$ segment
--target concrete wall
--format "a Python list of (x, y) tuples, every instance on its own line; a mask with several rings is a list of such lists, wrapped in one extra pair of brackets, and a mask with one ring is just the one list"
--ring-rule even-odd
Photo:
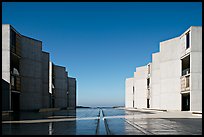
[(191, 82), (190, 89), (191, 90), (190, 97), (191, 102), (190, 106), (190, 110), (193, 111), (202, 111), (202, 27), (191, 27), (190, 30), (190, 36), (191, 34), (190, 40), (191, 44), (190, 49), (191, 49), (190, 58), (190, 84)]
[(144, 66), (136, 68), (136, 72), (134, 74), (134, 90), (135, 88), (134, 97), (134, 101), (135, 105), (133, 105), (137, 108), (147, 108), (147, 66)]
[(68, 72), (66, 70), (66, 82), (67, 88), (66, 86), (67, 96), (67, 107), (69, 107), (69, 96), (68, 94), (69, 90), (68, 92), (69, 88), (69, 84), (68, 77)]
[[(68, 86), (69, 81), (68, 80), (68, 72), (66, 72), (64, 67), (53, 65), (55, 67), (52, 67), (52, 62), (50, 62), (50, 58), (49, 53), (42, 51), (42, 42), (22, 35), (17, 32), (11, 25), (7, 24), (2, 25), (2, 110), (11, 110), (11, 88), (10, 81), (10, 60), (11, 56), (10, 47), (10, 29), (14, 30), (18, 35), (16, 42), (18, 46), (17, 51), (20, 51), (17, 57), (20, 61), (19, 72), (21, 77), (20, 102), (20, 110), (38, 110), (42, 108), (48, 108), (52, 106), (51, 95), (55, 93), (54, 97), (55, 99), (55, 107), (66, 108), (68, 104), (67, 98)], [(74, 92), (70, 98), (75, 101), (71, 101), (71, 106), (76, 106), (76, 80), (74, 86), (69, 88)], [(52, 83), (52, 70), (54, 70), (54, 83), (55, 87), (53, 87)], [(13, 98), (13, 101), (17, 101), (19, 98)], [(17, 109), (17, 104), (14, 108)], [(54, 93), (52, 88), (54, 88)]]
[(55, 107), (58, 108), (66, 108), (67, 106), (67, 77), (65, 67), (54, 65), (54, 73), (55, 81), (54, 85), (55, 83), (55, 89), (54, 87), (55, 93), (54, 92), (55, 96), (54, 94), (55, 97)]
[(161, 96), (160, 101), (160, 107), (161, 109), (176, 110), (181, 110), (181, 98), (180, 94), (181, 88), (180, 80), (181, 68), (180, 54), (179, 37), (178, 37), (160, 43), (160, 84), (161, 89), (160, 92)]
[(45, 52), (42, 52), (42, 73), (43, 83), (42, 98), (43, 99), (42, 102), (43, 103), (42, 106), (44, 108), (49, 108), (50, 106), (50, 98), (51, 94), (49, 92), (49, 63), (50, 57), (49, 53)]
[(49, 63), (49, 94), (52, 94), (52, 90), (53, 86), (52, 83), (53, 85), (52, 78), (53, 74), (52, 73), (52, 68), (53, 70), (52, 66), (52, 62), (50, 60)]
[(34, 110), (42, 108), (42, 92), (43, 88), (42, 67), (42, 42), (37, 40), (32, 39), (24, 36), (22, 36), (21, 49), (22, 50), (21, 53), (22, 53), (20, 62), (21, 78), (21, 88), (22, 92), (20, 95), (20, 106), (21, 110)]
[(10, 110), (10, 99), (11, 95), (10, 90), (10, 25), (2, 25), (2, 110)]
[[(190, 111), (202, 111), (202, 27), (196, 27), (192, 26), (187, 30), (180, 36), (166, 41), (160, 42), (160, 52), (152, 54), (152, 59), (150, 81), (150, 108), (157, 108), (171, 110), (181, 110), (181, 78), (182, 70), (181, 72), (182, 65), (181, 59), (186, 56), (190, 54), (190, 91), (185, 91), (190, 93)], [(146, 98), (144, 93), (146, 85), (145, 78), (146, 73), (144, 67), (136, 68), (136, 72), (134, 74), (134, 84), (132, 85), (126, 83), (126, 102), (128, 105), (128, 100), (132, 102), (130, 91), (132, 90), (127, 90), (130, 85), (130, 89), (134, 86), (136, 91), (134, 101), (135, 99), (135, 107), (144, 107)], [(186, 33), (190, 32), (190, 48), (186, 49)]]
[(161, 96), (160, 89), (160, 85), (161, 87), (160, 82), (160, 56), (159, 52), (157, 53), (152, 54), (152, 63), (151, 67), (152, 65), (151, 69), (152, 67), (151, 72), (151, 92), (150, 94), (151, 98), (150, 103), (151, 101), (151, 108), (156, 108), (156, 109), (160, 108), (160, 94)]
[(133, 90), (134, 78), (127, 78), (125, 82), (125, 91), (126, 89), (125, 94), (125, 107), (128, 108), (133, 108)]
[(71, 109), (75, 109), (76, 107), (76, 79), (71, 77), (68, 77), (68, 86), (69, 84), (68, 89), (68, 108)]

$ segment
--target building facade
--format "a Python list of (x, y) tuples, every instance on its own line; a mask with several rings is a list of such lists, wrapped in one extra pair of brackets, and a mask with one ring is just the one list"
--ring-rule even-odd
[(134, 77), (126, 79), (126, 97), (125, 104), (126, 108), (151, 108), (171, 110), (192, 111), (202, 111), (202, 27), (192, 26), (187, 30), (180, 36), (166, 41), (160, 42), (160, 51), (152, 54), (152, 62), (142, 67), (136, 68), (136, 72), (134, 72)]
[(54, 65), (54, 92), (54, 107), (59, 108), (65, 108), (69, 107), (67, 105), (67, 84), (68, 86), (67, 79), (66, 68), (62, 66)]
[(11, 25), (7, 24), (2, 24), (2, 111), (17, 111), (38, 110), (44, 108), (55, 108), (53, 107), (62, 108), (67, 108), (68, 106), (67, 102), (68, 90), (68, 72), (66, 72), (65, 67), (54, 65), (50, 60), (50, 53), (42, 51), (42, 42), (38, 40), (31, 38), (22, 35), (14, 29)]
[(77, 83), (76, 82), (76, 78), (68, 77), (68, 86), (69, 84), (68, 89), (68, 108), (71, 109), (76, 109), (76, 90), (77, 86), (76, 88)]

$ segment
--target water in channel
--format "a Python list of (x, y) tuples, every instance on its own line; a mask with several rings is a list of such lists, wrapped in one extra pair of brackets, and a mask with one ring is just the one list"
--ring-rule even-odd
[(106, 128), (105, 127), (104, 120), (103, 116), (102, 109), (100, 109), (100, 117), (98, 129), (98, 135), (107, 135)]

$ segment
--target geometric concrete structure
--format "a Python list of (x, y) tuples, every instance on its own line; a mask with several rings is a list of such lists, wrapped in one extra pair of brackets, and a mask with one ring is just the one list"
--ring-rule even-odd
[(134, 96), (135, 98), (134, 93), (134, 87), (133, 82), (134, 84), (134, 78), (127, 78), (125, 84), (125, 92), (126, 90), (125, 95), (125, 107), (128, 108), (134, 108)]
[[(9, 25), (2, 25), (2, 110), (11, 110), (12, 106), (11, 101), (13, 98), (11, 100), (11, 94), (13, 91), (18, 91), (17, 97), (19, 100), (20, 94), (20, 90), (18, 86), (14, 86), (14, 80), (11, 84), (11, 75), (13, 75), (10, 70), (15, 68), (15, 75), (12, 77), (15, 77), (15, 81), (21, 81), (19, 80), (20, 76), (19, 65), (20, 55), (19, 50), (14, 50), (13, 46), (11, 46), (11, 31), (9, 30), (16, 31)], [(15, 59), (15, 67), (11, 67), (11, 58), (15, 58), (13, 60)], [(15, 43), (16, 48), (14, 49), (19, 49), (19, 45), (16, 45)], [(19, 40), (19, 35), (17, 36)], [(12, 88), (11, 85), (12, 84), (13, 84)], [(19, 104), (20, 103), (16, 104), (19, 105)], [(18, 34), (17, 31), (16, 33)], [(14, 64), (13, 62), (12, 64)], [(11, 57), (12, 56), (14, 57)]]
[(42, 65), (43, 81), (43, 88), (42, 101), (43, 99), (42, 106), (43, 104), (42, 108), (47, 108), (51, 107), (50, 103), (51, 103), (50, 101), (51, 97), (51, 93), (49, 93), (49, 68), (50, 56), (48, 52), (44, 52), (43, 50), (42, 55)]
[(25, 36), (22, 36), (21, 39), (21, 56), (20, 63), (21, 81), (21, 85), (20, 104), (20, 109), (23, 110), (38, 110), (38, 109), (43, 107), (42, 105), (43, 97), (42, 99), (43, 86), (43, 82), (42, 63), (42, 42)]
[[(160, 42), (160, 52), (152, 54), (152, 62), (145, 66), (137, 68), (133, 78), (126, 79), (126, 99), (125, 103), (127, 108), (129, 107), (142, 108), (152, 108), (172, 110), (191, 111), (202, 111), (202, 27), (198, 27), (192, 26), (187, 30), (180, 36), (166, 41)], [(134, 105), (129, 104), (134, 100)], [(145, 87), (146, 89), (146, 98), (145, 95)], [(134, 81), (132, 86), (131, 81)], [(146, 75), (146, 80), (144, 79)], [(134, 95), (133, 93), (134, 88)]]
[[(160, 73), (160, 98), (160, 104), (159, 108), (163, 109), (174, 110), (180, 110), (181, 105), (180, 96), (180, 73), (181, 69), (180, 60), (180, 54), (179, 37), (165, 41), (161, 42), (160, 43), (160, 61), (159, 65)], [(159, 92), (156, 90), (152, 90), (152, 92)], [(153, 74), (155, 72), (154, 70)]]
[(68, 86), (69, 84), (68, 89), (68, 108), (71, 109), (76, 109), (76, 78), (68, 77)]
[(134, 72), (134, 103), (135, 103), (134, 105), (135, 107), (140, 106), (142, 108), (146, 108), (147, 106), (147, 101), (146, 103), (147, 97), (147, 92), (146, 94), (147, 88), (146, 84), (147, 78), (147, 66), (144, 66), (136, 68), (136, 72)]
[(182, 71), (181, 76), (181, 96), (184, 109), (185, 109), (185, 104), (188, 102), (190, 106), (186, 106), (192, 111), (202, 111), (202, 27), (190, 27), (189, 29), (180, 36), (181, 52), (181, 56), (180, 58), (182, 66), (181, 67)]
[(42, 51), (42, 42), (38, 40), (24, 36), (17, 32), (11, 25), (7, 24), (2, 24), (2, 111), (19, 111), (26, 110), (24, 111), (33, 110), (38, 110), (44, 108), (50, 108), (54, 107), (63, 108), (67, 108), (68, 106), (68, 81), (68, 72), (66, 72), (65, 67), (54, 65), (50, 60), (50, 56), (48, 52)]
[(54, 65), (54, 89), (55, 105), (54, 103), (55, 108), (66, 108), (67, 106), (67, 83), (68, 85), (67, 81), (67, 77), (65, 67), (60, 66), (56, 65)]

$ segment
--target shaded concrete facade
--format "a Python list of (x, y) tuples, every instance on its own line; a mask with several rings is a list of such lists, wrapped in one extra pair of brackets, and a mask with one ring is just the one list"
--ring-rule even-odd
[(43, 100), (42, 104), (43, 104), (42, 108), (47, 108), (51, 107), (50, 101), (51, 95), (51, 93), (49, 93), (49, 68), (50, 56), (48, 52), (44, 52), (43, 50), (42, 55), (42, 65), (43, 81), (43, 93), (42, 100)]
[(54, 106), (57, 108), (66, 108), (67, 106), (67, 83), (68, 85), (67, 81), (67, 77), (65, 67), (60, 66), (56, 65), (55, 64), (53, 68), (54, 70), (54, 92), (55, 102)]
[[(138, 72), (136, 71), (133, 78), (134, 84), (133, 84), (136, 94), (130, 95), (132, 87), (126, 88), (126, 96), (133, 100), (132, 96), (134, 96), (135, 108), (151, 108), (172, 110), (191, 111), (202, 111), (202, 55), (202, 27), (196, 27), (192, 26), (187, 30), (180, 36), (166, 41), (160, 42), (160, 52), (152, 54), (152, 63), (148, 64), (146, 67), (147, 69), (150, 64), (149, 74), (147, 76), (147, 81), (143, 80), (137, 81), (142, 78), (145, 79), (145, 75), (143, 78), (142, 74), (146, 75), (148, 70), (144, 68), (144, 69)], [(133, 107), (129, 103), (130, 102), (126, 97), (126, 107)], [(144, 85), (146, 85), (147, 92), (146, 94), (146, 98), (144, 98)], [(147, 104), (146, 107), (144, 106), (145, 99)], [(126, 79), (126, 86), (131, 84), (127, 84), (127, 80)], [(140, 72), (141, 75), (135, 75)], [(137, 99), (139, 103), (137, 103)]]
[(68, 80), (68, 72), (66, 72), (65, 67), (54, 65), (50, 60), (50, 53), (42, 51), (42, 42), (38, 40), (24, 36), (17, 32), (11, 25), (7, 24), (2, 24), (2, 111), (6, 111), (37, 110), (44, 108), (54, 108), (52, 107), (67, 108), (68, 106), (67, 102)]
[(71, 109), (76, 109), (76, 90), (77, 86), (76, 88), (77, 83), (76, 82), (76, 78), (68, 77), (68, 86), (69, 84), (68, 89), (68, 108)]
[(20, 109), (23, 110), (36, 110), (43, 107), (42, 105), (43, 103), (43, 97), (42, 99), (43, 91), (43, 82), (42, 63), (42, 42), (25, 36), (22, 36), (21, 43), (21, 57), (20, 62), (21, 82), (21, 91), (22, 91), (20, 95)]

